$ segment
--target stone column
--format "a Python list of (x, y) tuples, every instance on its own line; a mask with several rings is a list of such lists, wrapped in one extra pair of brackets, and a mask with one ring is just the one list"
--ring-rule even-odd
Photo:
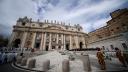
[[(57, 35), (57, 39), (56, 43), (58, 44), (58, 33)], [(57, 44), (56, 49), (58, 49), (58, 45)]]
[(51, 50), (51, 34), (50, 32), (50, 36), (49, 45), (49, 50)]
[(21, 44), (21, 48), (23, 48), (24, 47), (27, 36), (27, 32), (24, 32), (23, 36), (22, 37)]
[(86, 48), (85, 43), (85, 39), (86, 38), (82, 37), (83, 47), (81, 48)]
[(44, 34), (44, 38), (43, 43), (44, 41), (43, 46), (43, 50), (45, 50), (45, 45), (46, 47), (45, 43), (46, 45), (46, 31)]
[(61, 45), (61, 50), (63, 50), (63, 35), (62, 33), (61, 37), (62, 47)]
[(43, 42), (44, 38), (44, 33), (42, 33), (41, 41), (40, 45), (41, 43), (40, 48), (41, 51), (44, 49), (42, 48), (43, 46), (44, 40)]
[(65, 34), (64, 37), (64, 41), (63, 39), (64, 43), (64, 51), (65, 49)]
[(32, 46), (30, 47), (34, 48), (35, 42), (36, 33), (34, 33), (33, 36), (32, 42)]
[(78, 37), (77, 35), (76, 38), (76, 47), (79, 48)]
[(70, 49), (72, 49), (72, 36), (70, 34)]

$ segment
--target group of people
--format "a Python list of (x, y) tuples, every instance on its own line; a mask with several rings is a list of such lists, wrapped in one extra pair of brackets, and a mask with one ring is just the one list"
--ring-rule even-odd
[[(97, 55), (98, 61), (98, 62), (101, 66), (101, 70), (105, 70), (106, 68), (105, 60), (103, 50), (102, 52), (100, 48), (97, 48), (98, 51), (96, 57)], [(126, 63), (125, 58), (122, 53), (120, 49), (119, 48), (115, 48), (116, 55), (116, 59), (117, 57), (120, 62), (121, 62), (123, 67), (127, 67)]]
[(12, 53), (4, 52), (0, 52), (0, 64), (2, 64), (10, 62), (16, 61), (16, 59), (17, 53), (13, 52)]

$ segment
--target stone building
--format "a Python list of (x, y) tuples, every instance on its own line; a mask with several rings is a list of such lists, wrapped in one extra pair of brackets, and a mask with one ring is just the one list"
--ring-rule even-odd
[(128, 9), (120, 9), (115, 11), (111, 13), (110, 12), (111, 18), (112, 19), (108, 21), (106, 26), (105, 26), (94, 31), (89, 33), (88, 36), (88, 42), (87, 46), (90, 48), (94, 48), (98, 47), (108, 50), (112, 50), (116, 47), (121, 48), (119, 49), (124, 50), (128, 49)]
[(111, 17), (111, 20), (108, 21), (106, 26), (100, 28), (87, 34), (82, 31), (82, 27), (78, 24), (74, 25), (75, 26), (66, 25), (66, 24), (62, 22), (52, 21), (45, 20), (44, 22), (40, 22), (39, 20), (35, 22), (30, 18), (30, 19), (26, 17), (22, 18), (20, 18), (17, 20), (17, 24), (13, 27), (13, 30), (11, 38), (9, 43), (9, 47), (13, 47), (30, 48), (34, 48), (42, 50), (60, 49), (65, 49), (70, 50), (68, 49), (83, 48), (94, 48), (98, 47), (102, 48), (106, 50), (114, 50), (115, 47), (117, 47), (121, 49), (121, 50), (125, 50), (128, 49), (128, 9), (120, 9), (110, 13)]
[(61, 49), (67, 49), (67, 50), (75, 48), (85, 48), (86, 46), (85, 37), (87, 34), (86, 35), (83, 31), (82, 33), (82, 27), (78, 24), (77, 24), (73, 26), (67, 25), (65, 23), (56, 21), (57, 20), (53, 21), (50, 21), (46, 20), (43, 22), (38, 21), (40, 20), (36, 21), (32, 21), (32, 19), (31, 18), (23, 17), (25, 18), (20, 18), (17, 20), (17, 24), (13, 26), (13, 30), (11, 38), (9, 42), (9, 47), (13, 47), (28, 48), (34, 48), (38, 50), (44, 50)]

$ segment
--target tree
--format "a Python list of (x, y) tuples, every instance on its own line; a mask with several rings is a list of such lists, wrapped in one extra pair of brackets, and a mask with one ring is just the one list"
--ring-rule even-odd
[(0, 47), (6, 47), (8, 44), (8, 38), (3, 36), (4, 35), (0, 35)]

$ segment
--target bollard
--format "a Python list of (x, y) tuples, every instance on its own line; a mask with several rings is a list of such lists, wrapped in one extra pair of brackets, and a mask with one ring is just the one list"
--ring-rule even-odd
[(64, 60), (62, 63), (62, 72), (70, 72), (70, 69), (69, 60)]
[(27, 58), (23, 58), (21, 62), (21, 66), (26, 66), (27, 62)]
[(89, 55), (84, 55), (80, 58), (82, 58), (84, 69), (86, 71), (91, 71), (90, 60), (89, 59)]
[(31, 59), (30, 61), (29, 59), (28, 68), (31, 68), (29, 69), (34, 68), (35, 68), (36, 60), (35, 59)]
[(72, 55), (70, 55), (69, 58), (71, 61), (75, 60), (75, 57)]
[(21, 64), (22, 58), (21, 56), (18, 56), (16, 60), (17, 64)]
[(46, 72), (50, 69), (50, 60), (47, 60), (43, 62), (43, 71), (47, 71)]

